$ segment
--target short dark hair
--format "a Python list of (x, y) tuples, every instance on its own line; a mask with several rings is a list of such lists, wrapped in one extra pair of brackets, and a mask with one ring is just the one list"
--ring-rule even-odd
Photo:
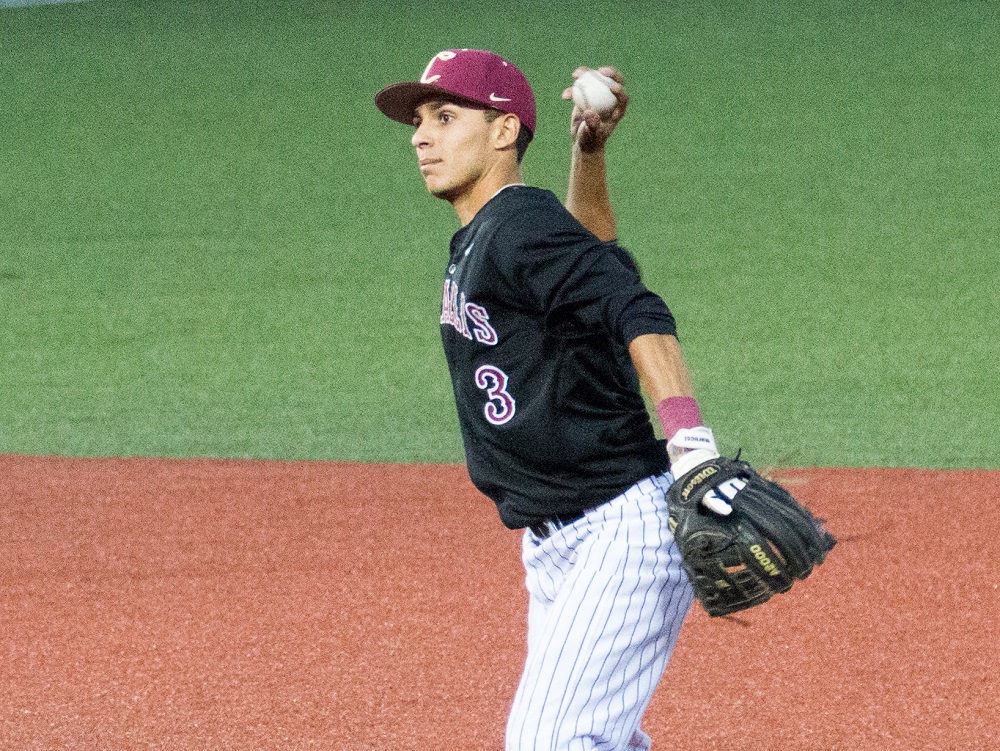
[[(533, 137), (532, 132), (522, 123), (520, 127), (515, 146), (516, 146), (517, 162), (520, 164), (529, 145)], [(494, 108), (486, 108), (484, 111), (484, 117), (488, 123), (494, 122), (503, 112)]]

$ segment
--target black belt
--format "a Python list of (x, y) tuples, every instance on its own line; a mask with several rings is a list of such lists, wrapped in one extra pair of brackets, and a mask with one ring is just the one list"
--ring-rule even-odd
[[(572, 513), (564, 515), (558, 515), (542, 519), (528, 527), (537, 538), (544, 539), (550, 536), (555, 532), (578, 521), (589, 512), (600, 506), (596, 506), (576, 513)], [(637, 502), (638, 499), (655, 491), (657, 487), (664, 489), (663, 481), (658, 477), (650, 477), (641, 480), (616, 497), (623, 498), (627, 501)]]
[(550, 536), (555, 532), (567, 526), (571, 525), (585, 516), (586, 511), (580, 511), (579, 513), (553, 516), (539, 521), (529, 526), (530, 531), (539, 539), (544, 539)]

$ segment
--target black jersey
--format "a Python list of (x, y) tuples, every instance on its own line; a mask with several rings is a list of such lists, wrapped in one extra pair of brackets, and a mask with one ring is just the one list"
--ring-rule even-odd
[(526, 527), (545, 518), (575, 514), (611, 499), (639, 480), (668, 469), (663, 443), (656, 440), (627, 348), (632, 339), (645, 333), (675, 334), (674, 320), (663, 300), (644, 287), (632, 257), (614, 242), (605, 244), (585, 229), (549, 191), (516, 185), (498, 192), (453, 239), (443, 293), (441, 318), (443, 343), (451, 374), (470, 477), (479, 490), (496, 502), (503, 523), (510, 528)]

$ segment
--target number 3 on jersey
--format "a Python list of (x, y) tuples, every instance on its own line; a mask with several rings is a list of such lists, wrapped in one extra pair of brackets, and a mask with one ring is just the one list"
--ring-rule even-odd
[(506, 389), (509, 381), (508, 375), (494, 365), (482, 365), (476, 370), (475, 377), (476, 386), (486, 392), (488, 400), (484, 407), (484, 414), (488, 422), (496, 426), (504, 425), (514, 417), (516, 406), (516, 402)]

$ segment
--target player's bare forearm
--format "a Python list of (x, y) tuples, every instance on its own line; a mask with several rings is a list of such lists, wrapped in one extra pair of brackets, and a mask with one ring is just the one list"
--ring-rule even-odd
[[(606, 167), (606, 143), (626, 112), (629, 99), (623, 88), (621, 74), (612, 67), (602, 67), (597, 71), (605, 77), (617, 103), (612, 109), (600, 112), (592, 108), (584, 109), (575, 104), (571, 114), (570, 130), (573, 142), (566, 207), (585, 227), (603, 241), (615, 240), (617, 236), (616, 218), (610, 201)], [(582, 67), (573, 72), (574, 80), (583, 75), (590, 69)], [(569, 87), (562, 93), (563, 99), (573, 99), (573, 88)]]
[(616, 218), (611, 204), (606, 175), (605, 151), (603, 147), (592, 151), (585, 151), (575, 142), (573, 148), (566, 207), (586, 228), (603, 241), (615, 240), (617, 236)]
[(629, 353), (640, 379), (641, 388), (655, 404), (667, 398), (681, 396), (690, 397), (694, 395), (692, 382), (678, 340), (673, 335), (647, 334), (635, 338), (629, 345)]

